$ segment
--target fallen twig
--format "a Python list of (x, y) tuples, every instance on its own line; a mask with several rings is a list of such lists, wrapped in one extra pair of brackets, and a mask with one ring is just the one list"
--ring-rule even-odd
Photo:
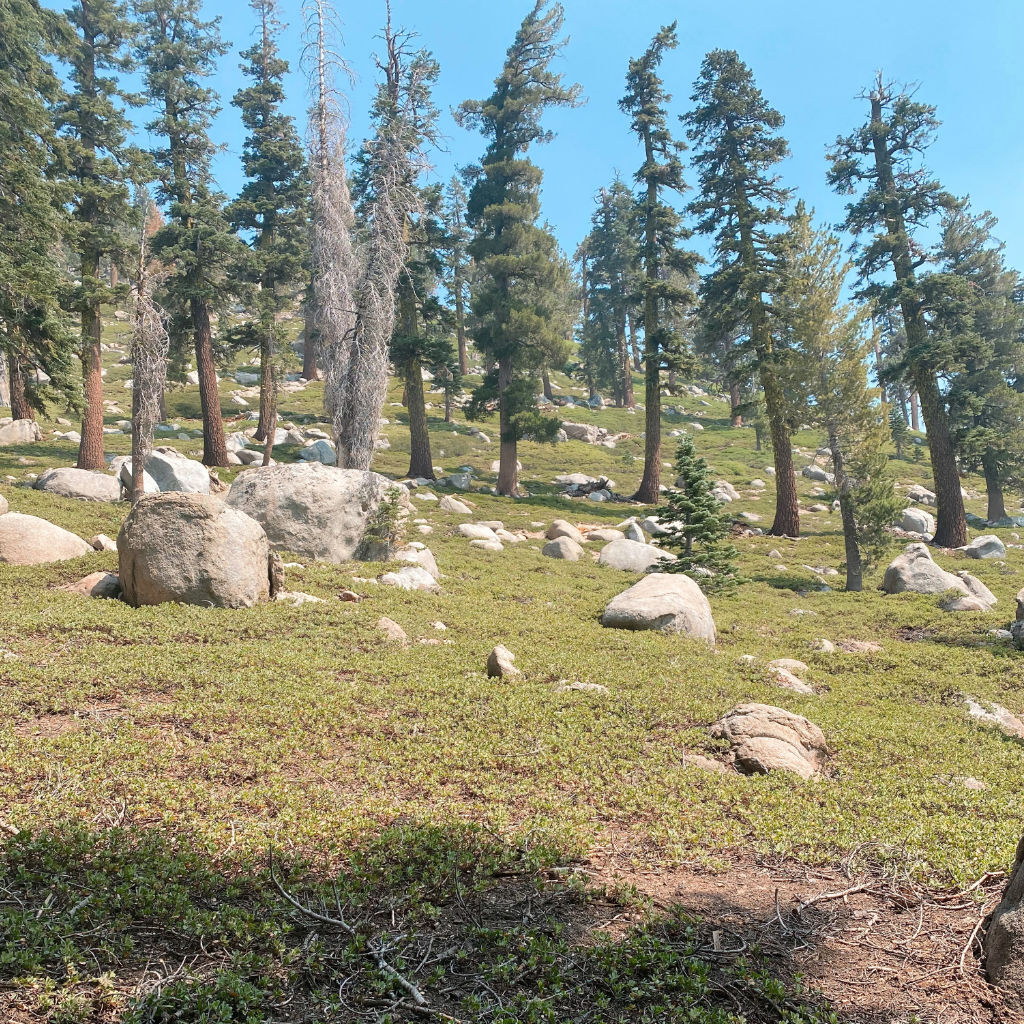
[[(278, 879), (274, 868), (273, 851), (270, 855), (270, 872), (272, 881), (282, 896), (300, 912), (313, 919), (340, 929), (353, 938), (357, 937), (357, 931), (341, 917), (333, 917), (306, 906), (292, 896), (284, 887)], [(428, 1002), (416, 985), (403, 976), (400, 972), (386, 961), (381, 951), (370, 946), (366, 951), (366, 955), (373, 959), (377, 967), (397, 985), (409, 994), (417, 1008), (428, 1008)]]

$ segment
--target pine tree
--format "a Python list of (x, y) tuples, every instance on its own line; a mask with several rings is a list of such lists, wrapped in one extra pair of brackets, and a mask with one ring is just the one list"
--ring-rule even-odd
[(695, 303), (695, 297), (670, 271), (692, 274), (699, 257), (679, 248), (679, 242), (690, 236), (667, 197), (685, 191), (680, 154), (685, 146), (668, 131), (666, 108), (671, 99), (657, 73), (666, 51), (678, 46), (675, 22), (661, 29), (641, 58), (630, 59), (626, 80), (626, 93), (618, 105), (631, 119), (631, 127), (643, 147), (644, 161), (635, 176), (641, 190), (636, 218), (642, 239), (641, 250), (643, 277), (640, 288), (644, 334), (645, 390), (645, 460), (643, 478), (633, 499), (650, 503), (658, 500), (661, 468), (661, 372), (664, 355), (674, 347), (676, 338), (671, 325), (671, 313)]
[(587, 312), (583, 323), (580, 351), (592, 377), (598, 378), (603, 386), (612, 386), (617, 405), (632, 408), (635, 404), (627, 332), (629, 313), (636, 308), (636, 296), (640, 283), (636, 274), (640, 259), (637, 241), (637, 205), (632, 192), (617, 176), (610, 187), (600, 189), (590, 232), (584, 244), (587, 266)]
[(904, 414), (898, 406), (891, 406), (889, 413), (889, 425), (890, 435), (896, 450), (897, 459), (902, 459), (904, 448), (907, 443), (909, 435), (909, 429)]
[(453, 176), (445, 190), (443, 213), (445, 232), (444, 263), (444, 280), (453, 302), (458, 349), (459, 372), (464, 377), (468, 372), (468, 340), (466, 326), (466, 293), (468, 285), (468, 249), (470, 236), (466, 222), (467, 195), (459, 176)]
[(677, 561), (663, 564), (661, 571), (686, 573), (693, 576), (703, 589), (722, 590), (741, 582), (736, 567), (737, 550), (728, 541), (732, 519), (712, 492), (714, 486), (705, 460), (697, 455), (692, 437), (685, 433), (679, 440), (676, 456), (677, 489), (669, 494), (666, 504), (656, 511), (667, 532), (661, 539), (661, 546), (677, 552)]
[(792, 193), (781, 186), (773, 168), (788, 155), (788, 142), (778, 134), (785, 120), (765, 101), (748, 68), (734, 51), (714, 50), (705, 57), (692, 99), (696, 107), (685, 116), (700, 184), (700, 194), (689, 206), (699, 218), (698, 231), (714, 235), (715, 266), (702, 285), (702, 311), (716, 324), (722, 338), (736, 330), (742, 360), (760, 378), (776, 470), (776, 514), (770, 533), (779, 536), (799, 536), (799, 508), (791, 445), (792, 413), (784, 388), (784, 354), (776, 344), (771, 297), (779, 292), (780, 232)]
[(281, 313), (294, 303), (294, 293), (306, 274), (306, 199), (308, 187), (303, 151), (292, 117), (281, 112), (284, 95), (283, 82), (289, 63), (278, 55), (277, 39), (282, 29), (276, 0), (249, 0), (258, 21), (259, 36), (255, 44), (242, 52), (242, 71), (253, 83), (235, 94), (232, 103), (241, 111), (243, 124), (248, 132), (243, 149), (243, 168), (248, 179), (238, 198), (225, 211), (234, 230), (251, 234), (251, 243), (243, 265), (244, 271), (258, 286), (254, 301), (256, 318), (247, 328), (245, 340), (259, 345), (261, 374), (259, 419), (255, 436), (260, 441), (273, 436), (276, 418), (276, 390), (280, 369), (277, 364), (278, 322)]
[[(922, 405), (934, 478), (937, 507), (937, 525), (934, 544), (955, 548), (966, 543), (967, 531), (953, 432), (939, 378), (956, 363), (955, 354), (928, 329), (926, 303), (919, 271), (927, 260), (920, 238), (938, 215), (952, 208), (953, 199), (920, 163), (939, 125), (934, 107), (916, 101), (908, 93), (884, 82), (880, 75), (867, 97), (870, 107), (869, 120), (852, 135), (838, 138), (830, 154), (829, 182), (840, 194), (859, 195), (848, 203), (845, 226), (854, 236), (870, 236), (859, 248), (859, 267), (865, 296), (873, 300), (878, 309), (900, 309), (907, 338), (907, 373)], [(877, 279), (887, 269), (894, 275), (891, 283)]]
[(839, 238), (826, 231), (815, 231), (801, 205), (789, 231), (786, 282), (779, 295), (777, 307), (789, 333), (790, 372), (806, 399), (804, 419), (825, 429), (833, 466), (845, 542), (847, 591), (861, 591), (864, 570), (891, 539), (885, 529), (897, 520), (903, 504), (887, 471), (888, 459), (884, 451), (888, 431), (876, 390), (868, 386), (867, 359), (874, 339), (865, 330), (865, 315), (842, 302), (842, 291), (851, 266), (843, 262)]
[(483, 101), (465, 101), (458, 111), (461, 125), (478, 128), (490, 140), (467, 201), (467, 221), (475, 233), (469, 249), (479, 271), (479, 283), (472, 296), (476, 346), (498, 366), (476, 395), (478, 409), (493, 395), (499, 405), (500, 457), (498, 493), (513, 496), (518, 489), (517, 444), (525, 431), (541, 431), (545, 427), (531, 412), (534, 400), (533, 378), (550, 359), (553, 347), (564, 344), (565, 330), (551, 301), (554, 279), (560, 272), (557, 247), (549, 231), (538, 224), (541, 170), (525, 155), (530, 146), (553, 137), (540, 126), (543, 113), (551, 107), (576, 105), (580, 86), (568, 86), (549, 68), (565, 42), (557, 38), (564, 20), (561, 5), (538, 0), (518, 30), (492, 94)]
[(943, 219), (938, 271), (921, 281), (929, 307), (928, 327), (935, 343), (944, 343), (961, 362), (955, 374), (947, 374), (947, 403), (961, 465), (984, 474), (988, 499), (987, 520), (994, 523), (1006, 518), (1004, 490), (1008, 486), (1024, 487), (1024, 467), (1019, 454), (1024, 450), (1024, 305), (1020, 300), (1021, 283), (1018, 274), (1004, 265), (1003, 246), (992, 237), (997, 221), (989, 212), (974, 215), (966, 201), (957, 204)]
[(203, 21), (199, 0), (139, 0), (137, 11), (142, 29), (137, 55), (142, 65), (147, 100), (158, 113), (147, 128), (166, 142), (153, 153), (159, 179), (158, 197), (168, 206), (168, 220), (151, 241), (154, 257), (175, 267), (165, 286), (179, 329), (187, 326), (194, 344), (202, 410), (204, 443), (203, 463), (210, 466), (228, 465), (212, 340), (211, 314), (226, 292), (225, 268), (237, 265), (240, 243), (230, 228), (224, 212), (225, 197), (216, 189), (210, 163), (215, 148), (208, 131), (218, 110), (216, 93), (203, 83), (217, 70), (217, 59), (229, 49), (217, 31), (219, 19)]
[(71, 303), (81, 320), (81, 354), (84, 383), (84, 407), (77, 467), (94, 470), (105, 468), (103, 445), (102, 319), (101, 306), (123, 297), (127, 289), (111, 287), (102, 275), (108, 261), (114, 268), (122, 260), (125, 241), (123, 226), (131, 217), (130, 179), (139, 177), (141, 153), (127, 142), (131, 127), (124, 105), (139, 101), (123, 92), (118, 76), (133, 69), (128, 50), (135, 28), (124, 5), (116, 0), (78, 0), (77, 5), (67, 10), (68, 30), (60, 49), (69, 69), (70, 91), (57, 108), (56, 121), (63, 134), (62, 154), (70, 186), (72, 242), (77, 258), (80, 283), (75, 287)]
[[(63, 244), (67, 229), (65, 206), (67, 197), (58, 180), (56, 162), (57, 141), (53, 129), (53, 108), (62, 98), (61, 86), (47, 59), (65, 34), (58, 15), (39, 6), (35, 0), (0, 0), (0, 153), (0, 339), (10, 378), (12, 416), (29, 419), (49, 397), (74, 398), (77, 392), (72, 362), (75, 343), (60, 302), (65, 286)], [(37, 370), (49, 377), (48, 384)]]

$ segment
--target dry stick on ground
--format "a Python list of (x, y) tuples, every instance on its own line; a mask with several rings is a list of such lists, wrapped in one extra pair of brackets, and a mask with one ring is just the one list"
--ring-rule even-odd
[[(269, 864), (272, 881), (282, 896), (300, 912), (313, 919), (340, 929), (353, 938), (357, 937), (357, 931), (343, 919), (339, 907), (339, 916), (335, 917), (321, 913), (303, 905), (287, 891), (277, 877), (274, 865), (273, 853), (271, 850)], [(417, 987), (386, 961), (380, 949), (371, 947), (365, 952), (375, 963), (378, 968), (396, 984), (407, 992), (417, 1007), (428, 1009), (428, 1002)]]

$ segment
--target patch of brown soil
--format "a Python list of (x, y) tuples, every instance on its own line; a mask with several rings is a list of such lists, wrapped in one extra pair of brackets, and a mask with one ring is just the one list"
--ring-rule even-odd
[(17, 724), (14, 729), (15, 735), (23, 738), (30, 737), (52, 739), (80, 731), (90, 724), (100, 723), (111, 718), (119, 717), (124, 713), (120, 705), (103, 702), (92, 702), (70, 713), (54, 713), (44, 714)]
[[(791, 862), (765, 863), (750, 857), (733, 859), (722, 871), (694, 866), (646, 870), (633, 865), (647, 861), (644, 851), (617, 840), (613, 846), (594, 851), (585, 863), (592, 883), (613, 888), (632, 885), (659, 912), (694, 916), (702, 921), (712, 949), (727, 958), (757, 946), (781, 977), (797, 975), (832, 1004), (844, 1024), (885, 1024), (916, 1020), (938, 1024), (1020, 1024), (1024, 1017), (1009, 1010), (984, 978), (979, 958), (983, 919), (995, 908), (1005, 883), (1003, 876), (986, 876), (963, 892), (928, 890), (878, 870), (818, 869)], [(597, 926), (612, 936), (625, 932), (639, 915), (627, 913)]]

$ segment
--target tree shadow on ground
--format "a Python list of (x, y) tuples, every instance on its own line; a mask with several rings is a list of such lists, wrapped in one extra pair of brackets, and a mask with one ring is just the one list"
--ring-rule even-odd
[(197, 838), (120, 828), (96, 834), (77, 827), (9, 839), (0, 857), (0, 1016), (11, 1022), (34, 1020), (41, 1014), (63, 1021), (172, 1022), (188, 1024), (373, 1021), (385, 1024), (417, 1020), (519, 1022), (686, 1022), (690, 1024), (858, 1022), (868, 1024), (892, 1018), (861, 991), (855, 1007), (835, 1010), (801, 980), (802, 966), (822, 933), (818, 911), (797, 918), (780, 908), (778, 889), (768, 923), (737, 887), (682, 884), (667, 903), (633, 888), (593, 885), (585, 871), (543, 845), (510, 846), (482, 828), (411, 823), (392, 826), (351, 850), (339, 851), (329, 868), (275, 855), (254, 859), (206, 854)]

